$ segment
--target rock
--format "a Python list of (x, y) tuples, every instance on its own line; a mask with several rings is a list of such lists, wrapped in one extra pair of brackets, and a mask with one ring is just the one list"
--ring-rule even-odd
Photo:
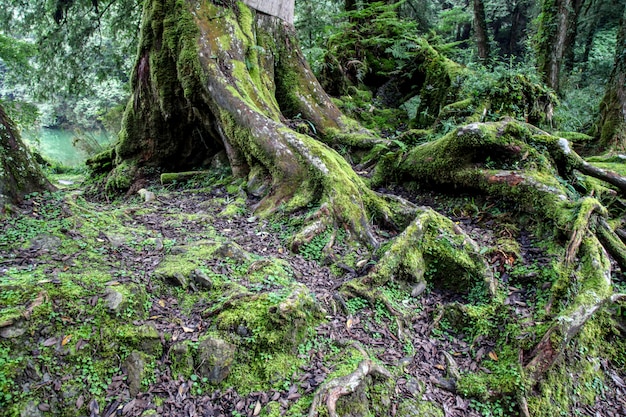
[(22, 410), (20, 414), (20, 417), (43, 417), (43, 413), (40, 411), (38, 406), (32, 401), (30, 401)]
[(213, 288), (213, 283), (206, 273), (200, 269), (196, 269), (190, 273), (190, 277), (192, 281), (196, 283), (200, 287), (209, 290)]
[(122, 367), (127, 375), (127, 381), (129, 388), (130, 396), (135, 397), (141, 390), (141, 384), (145, 374), (145, 367), (146, 365), (145, 354), (134, 350), (124, 361)]
[(207, 377), (210, 383), (214, 384), (218, 384), (224, 380), (228, 375), (235, 356), (236, 348), (234, 345), (230, 344), (219, 338), (208, 338), (201, 342), (198, 347), (199, 374), (204, 377)]
[(179, 286), (183, 288), (187, 288), (188, 286), (188, 278), (180, 272), (176, 272), (168, 276), (167, 277), (168, 280), (175, 285)]
[(136, 332), (135, 336), (139, 341), (138, 346), (142, 351), (149, 355), (153, 356), (157, 356), (162, 353), (163, 347), (159, 333), (154, 323), (148, 322), (136, 328), (135, 332)]
[(421, 401), (405, 400), (400, 403), (395, 417), (412, 417), (416, 416), (425, 417), (444, 417), (444, 411), (435, 404), (427, 401)]
[(14, 325), (7, 327), (2, 328), (0, 331), (0, 337), (7, 339), (16, 338), (21, 336), (26, 333), (26, 329), (22, 323), (15, 323)]
[(112, 248), (116, 249), (121, 247), (126, 241), (126, 237), (121, 235), (107, 234), (106, 233), (106, 238), (108, 239), (110, 244)]
[(40, 235), (30, 240), (30, 248), (35, 250), (48, 251), (54, 251), (60, 247), (62, 243), (61, 239), (59, 237), (48, 235)]
[(410, 378), (407, 382), (406, 385), (406, 389), (415, 397), (421, 394), (423, 388), (418, 380), (414, 378)]
[(127, 303), (125, 303), (125, 298), (123, 294), (110, 287), (106, 289), (104, 301), (105, 301), (110, 312), (117, 313), (121, 312), (125, 307)]
[(225, 242), (217, 249), (216, 253), (222, 257), (227, 258), (233, 259), (239, 261), (246, 261), (250, 259), (249, 254), (240, 246), (234, 242)]
[(269, 182), (267, 173), (264, 169), (259, 166), (251, 169), (251, 171), (248, 176), (248, 181), (246, 186), (246, 190), (248, 194), (259, 198), (264, 196), (268, 191), (270, 182)]
[(427, 287), (427, 285), (425, 281), (420, 281), (420, 282), (414, 285), (411, 292), (411, 296), (415, 298), (420, 296), (424, 291)]
[(142, 188), (143, 189), (138, 190), (137, 193), (138, 194), (142, 197), (143, 197), (145, 202), (148, 203), (153, 201), (156, 200), (156, 195), (152, 192)]
[(216, 169), (225, 168), (230, 166), (230, 163), (227, 155), (225, 151), (221, 151), (216, 154), (215, 154), (211, 160), (210, 165), (211, 168)]

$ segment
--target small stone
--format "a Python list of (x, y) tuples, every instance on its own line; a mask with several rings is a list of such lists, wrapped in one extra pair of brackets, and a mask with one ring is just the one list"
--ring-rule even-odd
[(414, 378), (412, 378), (407, 381), (406, 386), (407, 390), (414, 396), (417, 396), (421, 391), (421, 387), (419, 381)]
[(230, 163), (227, 155), (225, 151), (221, 151), (212, 157), (210, 164), (211, 168), (218, 169), (228, 167), (230, 167)]
[(7, 339), (16, 338), (21, 336), (26, 333), (26, 329), (20, 324), (17, 324), (12, 326), (3, 328), (0, 331), (0, 337)]
[(31, 249), (45, 251), (53, 251), (57, 249), (61, 246), (62, 242), (60, 238), (55, 236), (45, 235), (41, 235), (34, 238), (30, 240)]
[(200, 287), (209, 290), (213, 287), (213, 283), (206, 273), (203, 271), (199, 269), (195, 269), (195, 270), (191, 272), (190, 276), (193, 281)]
[(426, 282), (422, 281), (413, 286), (411, 293), (411, 296), (415, 298), (421, 295), (427, 287), (427, 286)]
[(127, 375), (127, 380), (131, 397), (135, 397), (141, 390), (141, 382), (145, 374), (145, 367), (146, 365), (145, 356), (142, 352), (133, 351), (126, 359), (123, 363), (123, 368)]
[(30, 401), (22, 410), (20, 414), (20, 417), (43, 417), (43, 415), (38, 406), (32, 401)]
[(199, 373), (203, 376), (208, 378), (209, 382), (213, 384), (219, 384), (228, 376), (233, 360), (234, 362), (236, 347), (228, 343), (221, 339), (215, 338), (210, 338), (201, 342), (198, 348)]
[(116, 249), (121, 247), (126, 241), (126, 240), (125, 236), (109, 234), (105, 234), (112, 248)]
[(105, 297), (104, 299), (107, 305), (109, 311), (116, 313), (121, 311), (125, 300), (124, 295), (114, 289), (109, 287), (105, 292)]
[(241, 324), (241, 325), (238, 326), (236, 331), (239, 336), (243, 337), (247, 337), (249, 336), (249, 332), (246, 326), (245, 326)]
[(138, 190), (137, 193), (138, 194), (142, 197), (143, 197), (145, 202), (148, 203), (153, 201), (157, 198), (156, 197), (155, 193), (142, 188), (143, 189)]

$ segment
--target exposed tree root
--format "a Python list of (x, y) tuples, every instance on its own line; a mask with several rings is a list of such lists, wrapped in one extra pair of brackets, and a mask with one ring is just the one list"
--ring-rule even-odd
[(623, 273), (626, 272), (626, 246), (624, 243), (604, 218), (599, 218), (597, 223), (596, 232), (598, 238), (602, 245), (618, 264)]
[(569, 243), (566, 250), (565, 262), (566, 266), (573, 265), (580, 245), (583, 239), (589, 232), (589, 225), (592, 215), (596, 212), (606, 215), (606, 209), (597, 200), (591, 199), (587, 199), (588, 203), (586, 204), (581, 202), (579, 211), (577, 217), (574, 222)]
[(330, 380), (322, 385), (315, 394), (308, 416), (315, 417), (319, 415), (321, 407), (325, 405), (328, 411), (329, 417), (339, 417), (336, 410), (336, 405), (339, 398), (354, 392), (360, 384), (364, 383), (366, 376), (372, 376), (387, 379), (392, 377), (390, 373), (383, 367), (375, 363), (371, 359), (366, 359), (360, 362), (356, 370), (350, 374)]
[(580, 289), (576, 294), (568, 307), (553, 320), (553, 325), (546, 331), (541, 340), (527, 359), (525, 368), (529, 373), (536, 380), (551, 367), (564, 352), (570, 341), (576, 336), (587, 321), (598, 311), (607, 305), (624, 299), (624, 294), (612, 294), (610, 262), (602, 246), (595, 237), (589, 236), (583, 240), (580, 247), (581, 251), (580, 271), (572, 271), (573, 279), (579, 280), (578, 285)]

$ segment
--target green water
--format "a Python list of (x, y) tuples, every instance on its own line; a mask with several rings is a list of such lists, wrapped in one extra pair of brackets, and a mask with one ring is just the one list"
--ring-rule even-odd
[[(74, 131), (68, 130), (42, 128), (37, 131), (24, 133), (24, 138), (48, 160), (59, 162), (64, 165), (74, 167), (82, 165), (89, 155), (79, 147), (73, 145), (73, 139), (76, 135)], [(81, 135), (94, 139), (100, 146), (106, 146), (111, 140), (110, 135), (104, 131), (85, 132)]]

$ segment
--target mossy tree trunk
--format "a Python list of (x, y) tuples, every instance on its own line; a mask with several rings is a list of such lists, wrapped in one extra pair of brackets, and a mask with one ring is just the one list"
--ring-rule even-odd
[(597, 135), (601, 147), (622, 151), (626, 149), (626, 8), (624, 8), (624, 13), (620, 25), (617, 41), (615, 55), (615, 63), (608, 83), (606, 91), (600, 106), (600, 117), (596, 127)]
[(13, 122), (0, 105), (0, 213), (4, 211), (6, 205), (19, 203), (26, 194), (48, 190), (55, 189), (44, 176), (39, 166), (35, 161), (22, 141), (19, 132)]
[[(154, 168), (181, 171), (200, 166), (222, 150), (226, 152), (234, 174), (241, 177), (252, 175), (267, 179), (269, 191), (256, 208), (262, 213), (270, 212), (280, 206), (289, 211), (315, 204), (321, 206), (317, 222), (324, 224), (335, 221), (354, 232), (359, 240), (375, 243), (368, 224), (369, 214), (386, 216), (385, 205), (361, 180), (342, 157), (329, 146), (345, 142), (357, 146), (372, 138), (354, 122), (345, 118), (319, 85), (298, 46), (293, 27), (278, 18), (259, 13), (242, 3), (225, 7), (221, 2), (199, 1), (150, 0), (145, 3), (138, 56), (132, 79), (133, 94), (128, 103), (117, 147), (114, 170), (108, 175), (106, 187), (110, 190), (126, 190), (132, 187), (146, 171)], [(299, 124), (305, 134), (290, 128)]]
[(559, 92), (560, 78), (564, 60), (573, 46), (573, 42), (576, 37), (571, 35), (576, 29), (579, 11), (584, 0), (542, 0), (541, 11), (539, 18), (539, 26), (536, 40), (537, 46), (537, 60), (538, 68), (548, 86)]

